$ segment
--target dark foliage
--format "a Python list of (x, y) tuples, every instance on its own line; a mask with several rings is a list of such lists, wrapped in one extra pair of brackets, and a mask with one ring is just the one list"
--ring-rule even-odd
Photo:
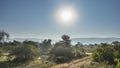
[[(100, 44), (100, 45), (93, 54), (93, 57), (94, 61), (101, 62), (108, 61), (109, 64), (115, 64), (115, 66), (118, 62), (119, 63), (120, 57), (120, 42), (115, 42), (117, 41), (114, 42), (111, 44), (104, 43)], [(117, 59), (117, 60), (116, 61), (116, 59)], [(119, 65), (119, 64), (118, 64), (118, 65)]]

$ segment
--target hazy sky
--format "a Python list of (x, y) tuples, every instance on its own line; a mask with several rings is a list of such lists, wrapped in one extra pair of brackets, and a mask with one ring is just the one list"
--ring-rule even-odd
[[(120, 0), (0, 0), (0, 30), (4, 30), (10, 33), (11, 37), (16, 37), (29, 38), (27, 37), (34, 38), (57, 38), (64, 34), (67, 34), (71, 36), (72, 37), (120, 37)], [(67, 7), (72, 7), (76, 13), (77, 17), (76, 21), (74, 22), (76, 23), (75, 25), (70, 27), (64, 28), (62, 26), (56, 25), (57, 22), (55, 16), (56, 12), (62, 7)]]

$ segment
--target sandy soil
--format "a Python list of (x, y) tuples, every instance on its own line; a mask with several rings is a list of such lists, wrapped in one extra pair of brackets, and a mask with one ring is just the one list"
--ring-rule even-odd
[(50, 68), (79, 68), (85, 63), (90, 61), (91, 56), (86, 56), (88, 57), (83, 57), (85, 58), (75, 60), (68, 63), (60, 64), (56, 65)]

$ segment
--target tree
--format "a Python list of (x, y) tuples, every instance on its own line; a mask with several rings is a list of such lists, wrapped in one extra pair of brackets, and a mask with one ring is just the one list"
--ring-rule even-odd
[(62, 35), (62, 37), (61, 38), (65, 41), (69, 40), (71, 38), (67, 35)]
[(8, 39), (10, 35), (6, 32), (2, 31), (0, 31), (0, 42), (4, 42), (6, 38), (7, 39)]
[(115, 41), (111, 43), (114, 45), (120, 45), (120, 42), (119, 41)]
[(40, 49), (44, 51), (48, 51), (52, 46), (51, 42), (53, 41), (50, 39), (46, 39), (48, 40), (44, 40), (40, 45)]
[(84, 51), (84, 47), (82, 43), (78, 42), (75, 46), (75, 48), (80, 49), (82, 51)]
[(55, 44), (53, 48), (51, 49), (50, 54), (51, 55), (50, 58), (52, 55), (53, 60), (57, 62), (58, 63), (62, 63), (68, 61), (70, 61), (73, 57), (74, 59), (75, 54), (74, 56), (73, 48), (71, 46), (71, 41), (69, 36), (68, 35), (64, 35), (61, 37), (62, 39), (63, 40), (56, 43)]
[(62, 37), (61, 37), (63, 41), (66, 45), (67, 46), (71, 45), (71, 43), (70, 36), (66, 35), (62, 35)]
[(77, 50), (82, 52), (83, 55), (85, 55), (85, 51), (84, 47), (82, 43), (78, 42), (75, 46), (76, 50), (77, 53)]
[(24, 42), (23, 40), (23, 45), (30, 45), (35, 47), (38, 48), (39, 43), (37, 42), (25, 40)]
[(72, 47), (68, 47), (60, 45), (58, 44), (60, 43), (56, 43), (59, 45), (57, 47), (57, 44), (55, 48), (54, 46), (50, 52), (50, 58), (51, 56), (50, 60), (51, 59), (57, 63), (61, 63), (66, 62), (72, 60), (73, 57), (74, 59), (74, 55)]

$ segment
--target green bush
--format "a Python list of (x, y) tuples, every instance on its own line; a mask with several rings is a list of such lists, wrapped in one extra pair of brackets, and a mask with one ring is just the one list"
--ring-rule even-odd
[(116, 66), (116, 68), (120, 68), (120, 62), (118, 62)]
[(0, 57), (1, 57), (3, 53), (2, 49), (0, 49)]
[(56, 46), (58, 47), (53, 48), (50, 53), (52, 57), (50, 57), (54, 59), (51, 59), (57, 62), (57, 63), (61, 63), (69, 61), (74, 57), (74, 55), (73, 51), (71, 47), (60, 46)]
[(15, 55), (16, 58), (13, 60), (18, 62), (20, 61), (23, 61), (32, 60), (38, 57), (39, 55), (39, 50), (36, 48), (32, 46), (28, 45), (22, 45), (24, 46), (20, 46), (11, 51), (10, 55), (11, 53), (11, 55)]
[(44, 63), (35, 67), (36, 68), (50, 68), (50, 67), (55, 65), (55, 63), (49, 62), (45, 63)]
[(115, 68), (114, 65), (110, 65), (106, 62), (99, 63), (95, 62), (87, 62), (81, 66), (79, 67), (82, 68)]
[(100, 62), (107, 61), (111, 64), (112, 64), (116, 63), (114, 61), (114, 53), (115, 51), (113, 47), (107, 46), (105, 47), (101, 47), (96, 50), (93, 54), (93, 59), (96, 61)]
[(82, 54), (79, 50), (75, 50), (74, 53), (75, 54), (74, 58), (79, 59), (77, 58), (82, 58), (83, 56)]
[(107, 62), (110, 64), (116, 64), (116, 63), (115, 59), (118, 58), (119, 59), (120, 58), (120, 54), (119, 49), (120, 51), (120, 45), (116, 44), (118, 45), (114, 44), (101, 44), (101, 46), (99, 46), (93, 54), (93, 60), (99, 62), (109, 61)]
[(63, 56), (58, 56), (60, 57), (56, 57), (56, 62), (58, 63), (62, 63), (70, 61), (70, 58)]

